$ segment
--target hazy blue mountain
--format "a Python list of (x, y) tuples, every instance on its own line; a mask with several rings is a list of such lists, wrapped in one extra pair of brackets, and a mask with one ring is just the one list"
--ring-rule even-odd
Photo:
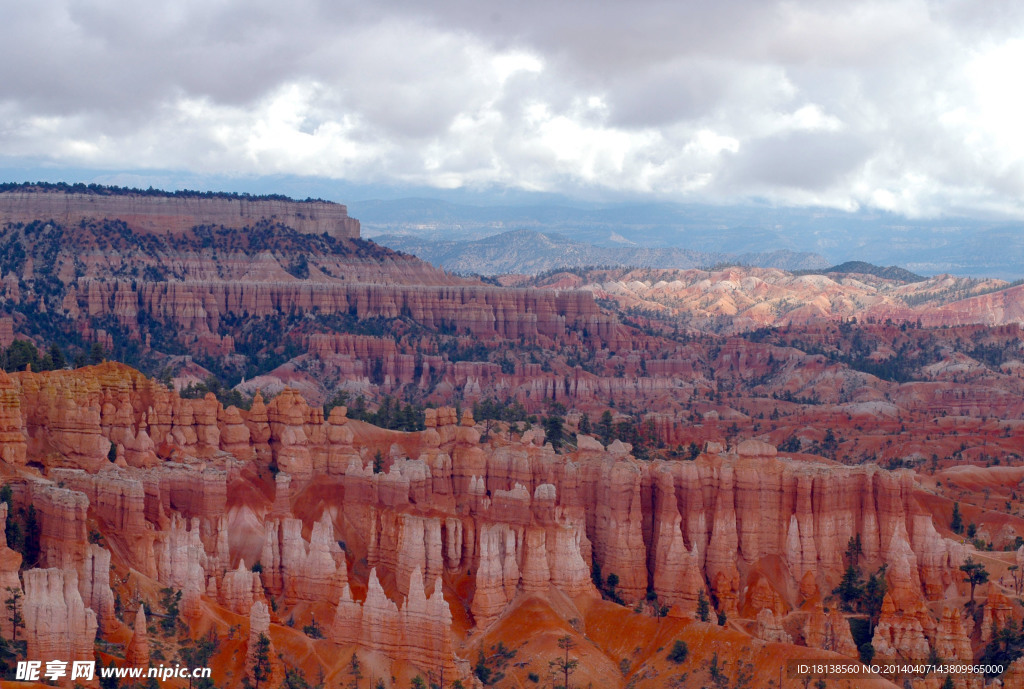
[(784, 250), (736, 253), (695, 251), (671, 247), (617, 246), (598, 246), (553, 233), (543, 233), (521, 228), (478, 239), (443, 240), (436, 237), (426, 238), (413, 234), (375, 236), (374, 241), (394, 249), (413, 254), (433, 264), (453, 272), (492, 275), (507, 273), (535, 274), (556, 268), (592, 266), (628, 266), (646, 268), (694, 268), (729, 262), (791, 270), (823, 268), (829, 264), (821, 255)]
[(880, 265), (895, 265), (923, 275), (945, 273), (1013, 279), (1024, 276), (1024, 224), (1018, 222), (955, 218), (916, 220), (878, 211), (847, 212), (817, 208), (780, 208), (753, 205), (727, 207), (689, 204), (653, 203), (576, 206), (563, 203), (510, 205), (467, 205), (434, 199), (412, 198), (349, 203), (350, 213), (361, 220), (364, 233), (368, 237), (406, 235), (427, 242), (479, 239), (517, 229), (527, 229), (599, 247), (675, 248), (704, 254), (764, 253), (778, 251), (820, 254), (832, 265), (856, 259)]

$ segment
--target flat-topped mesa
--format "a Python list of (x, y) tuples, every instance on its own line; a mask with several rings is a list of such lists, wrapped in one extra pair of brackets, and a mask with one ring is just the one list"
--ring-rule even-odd
[(100, 194), (80, 193), (32, 188), (0, 193), (0, 224), (49, 219), (66, 226), (76, 225), (84, 220), (121, 219), (132, 229), (153, 233), (180, 233), (199, 225), (221, 225), (231, 228), (250, 226), (261, 220), (275, 221), (305, 234), (327, 234), (338, 239), (357, 239), (360, 235), (359, 221), (348, 216), (346, 205), (325, 201), (295, 201), (283, 199), (252, 198), (228, 196), (208, 197), (185, 195), (154, 195), (138, 193)]

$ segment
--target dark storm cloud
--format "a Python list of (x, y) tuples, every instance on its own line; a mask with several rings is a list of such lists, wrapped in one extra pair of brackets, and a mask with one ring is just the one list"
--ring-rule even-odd
[(560, 191), (586, 187), (683, 199), (739, 200), (754, 195), (788, 203), (820, 203), (849, 207), (866, 204), (921, 214), (968, 206), (1019, 214), (1024, 136), (1018, 133), (1024, 102), (1016, 93), (1013, 65), (1024, 59), (1024, 16), (1017, 3), (952, 0), (725, 2), (491, 2), (390, 0), (385, 2), (190, 0), (156, 5), (113, 0), (44, 0), (8, 5), (0, 29), (0, 147), (6, 156), (44, 158), (57, 165), (173, 169), (234, 174), (304, 174), (445, 186), (491, 184)]

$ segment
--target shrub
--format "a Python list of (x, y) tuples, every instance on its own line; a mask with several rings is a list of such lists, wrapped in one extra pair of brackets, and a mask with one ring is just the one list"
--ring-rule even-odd
[(684, 663), (688, 656), (688, 648), (686, 643), (680, 640), (676, 640), (671, 650), (668, 655), (669, 660), (677, 664)]

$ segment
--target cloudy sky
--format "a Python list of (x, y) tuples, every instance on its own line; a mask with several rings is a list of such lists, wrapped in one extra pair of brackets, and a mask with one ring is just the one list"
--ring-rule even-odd
[(301, 175), (389, 185), (521, 189), (579, 195), (738, 203), (755, 198), (781, 204), (885, 209), (920, 216), (955, 213), (1024, 215), (1024, 15), (1018, 1), (772, 1), (761, 0), (499, 3), (462, 0), (360, 2), (301, 0), (178, 0), (161, 4), (109, 0), (5, 1), (0, 37), (0, 157), (7, 169), (44, 166), (125, 171), (174, 170), (202, 176)]

